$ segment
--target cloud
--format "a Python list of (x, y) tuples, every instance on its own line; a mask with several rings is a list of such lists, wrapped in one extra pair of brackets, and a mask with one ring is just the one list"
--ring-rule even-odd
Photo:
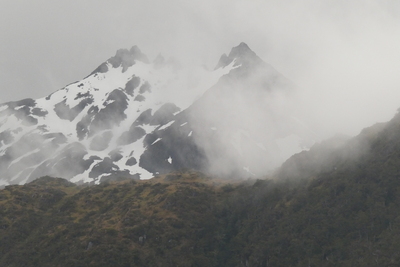
[(244, 41), (263, 59), (300, 86), (299, 96), (304, 102), (303, 110), (312, 122), (323, 126), (328, 135), (335, 130), (355, 135), (361, 128), (377, 121), (388, 120), (400, 105), (399, 75), (400, 67), (400, 4), (393, 0), (374, 1), (370, 0), (341, 1), (291, 0), (281, 1), (273, 0), (265, 1), (257, 0), (183, 1), (179, 0), (163, 1), (159, 0), (141, 1), (85, 1), (51, 2), (47, 1), (23, 2), (5, 0), (1, 14), (0, 33), (3, 38), (0, 46), (1, 66), (0, 80), (1, 102), (29, 97), (37, 98), (45, 96), (69, 83), (83, 78), (102, 62), (114, 54), (117, 49), (138, 45), (152, 60), (160, 52), (166, 57), (172, 56), (180, 57), (183, 64), (203, 64), (212, 69), (222, 53)]

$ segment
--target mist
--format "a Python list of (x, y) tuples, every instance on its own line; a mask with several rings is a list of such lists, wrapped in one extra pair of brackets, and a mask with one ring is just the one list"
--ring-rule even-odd
[[(272, 110), (284, 119), (295, 114), (311, 133), (312, 139), (317, 142), (339, 133), (355, 136), (364, 128), (378, 122), (389, 121), (400, 106), (400, 12), (400, 2), (393, 0), (318, 1), (314, 0), (294, 1), (227, 0), (213, 1), (167, 1), (153, 0), (133, 3), (129, 1), (101, 2), (90, 0), (82, 2), (50, 2), (42, 0), (26, 3), (4, 0), (5, 8), (0, 11), (0, 34), (4, 37), (0, 46), (0, 91), (0, 102), (46, 96), (70, 83), (81, 79), (114, 54), (117, 49), (138, 46), (152, 61), (160, 54), (166, 58), (175, 57), (186, 72), (190, 82), (200, 66), (206, 70), (213, 70), (221, 55), (244, 41), (263, 60), (288, 79), (293, 86), (289, 95), (278, 88), (272, 96), (248, 96), (247, 100), (233, 94), (231, 100), (236, 108), (229, 115), (236, 114), (236, 120), (225, 129), (232, 129), (245, 120), (248, 127), (267, 136), (275, 136), (275, 133), (267, 133), (270, 129), (260, 125), (257, 121), (270, 119), (265, 114)], [(220, 151), (236, 154), (225, 147), (207, 148), (212, 161), (219, 163)], [(214, 124), (223, 123), (227, 118), (213, 116), (214, 112), (201, 115), (214, 120)], [(238, 164), (238, 159), (218, 164), (227, 169)], [(283, 129), (291, 126), (288, 120), (275, 122)], [(255, 160), (263, 156), (250, 149), (247, 153)], [(279, 156), (276, 165), (293, 152), (288, 151)], [(205, 146), (202, 138), (197, 135), (199, 145)], [(179, 98), (182, 94), (178, 93), (173, 97), (170, 93), (169, 98)], [(253, 98), (262, 101), (254, 106)], [(224, 133), (217, 138), (222, 144)], [(274, 153), (270, 159), (278, 157)], [(307, 141), (306, 147), (313, 142)]]
[(246, 42), (262, 59), (269, 63), (300, 87), (299, 97), (305, 101), (304, 111), (312, 122), (322, 127), (328, 137), (332, 132), (343, 132), (353, 135), (358, 133), (362, 128), (375, 122), (389, 120), (399, 106), (400, 62), (400, 4), (396, 1), (264, 1), (195, 1), (185, 2), (176, 0), (167, 2), (154, 0), (143, 2), (118, 1), (111, 3), (94, 1), (76, 2), (19, 2), (5, 0), (6, 8), (2, 9), (0, 32), (4, 38), (0, 46), (1, 64), (1, 102), (31, 97), (36, 98), (45, 96), (69, 83), (83, 78), (117, 49), (137, 45), (153, 60), (160, 52), (167, 58), (171, 56), (177, 57), (183, 65), (205, 65), (210, 69), (214, 67), (221, 53), (242, 42)]

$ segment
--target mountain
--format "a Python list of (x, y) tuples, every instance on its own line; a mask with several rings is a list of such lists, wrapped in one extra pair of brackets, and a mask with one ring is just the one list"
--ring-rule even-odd
[(136, 179), (147, 179), (159, 174), (181, 169), (192, 169), (219, 175), (252, 176), (261, 175), (276, 167), (293, 153), (301, 151), (304, 145), (313, 141), (311, 131), (295, 116), (288, 99), (295, 87), (292, 83), (268, 64), (264, 62), (245, 44), (241, 43), (227, 55), (223, 55), (212, 72), (194, 66), (185, 69), (174, 59), (165, 60), (160, 54), (152, 63), (136, 45), (129, 50), (122, 49), (92, 72), (89, 76), (40, 99), (27, 99), (0, 104), (0, 185), (23, 184), (45, 175), (65, 178), (72, 182), (98, 182), (125, 177)]
[(393, 120), (364, 129), (358, 136), (351, 138), (338, 136), (315, 145), (309, 150), (296, 154), (289, 159), (271, 176), (264, 179), (242, 181), (223, 180), (194, 171), (174, 172), (143, 181), (128, 180), (117, 182), (106, 182), (99, 185), (77, 185), (60, 178), (43, 177), (24, 185), (11, 185), (0, 191), (0, 265), (7, 266), (258, 266), (398, 266), (400, 261), (400, 207), (400, 114), (396, 114)]

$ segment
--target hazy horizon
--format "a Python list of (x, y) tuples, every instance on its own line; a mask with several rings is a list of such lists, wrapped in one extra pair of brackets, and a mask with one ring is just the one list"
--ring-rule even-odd
[(304, 111), (314, 123), (319, 124), (329, 134), (336, 132), (355, 135), (363, 128), (376, 122), (389, 120), (400, 106), (400, 32), (400, 4), (395, 1), (243, 1), (193, 1), (189, 3), (177, 0), (166, 2), (156, 0), (133, 3), (128, 1), (106, 2), (91, 1), (79, 2), (20, 2), (3, 0), (5, 8), (1, 12), (0, 31), (4, 39), (0, 48), (1, 61), (0, 66), (0, 103), (27, 98), (40, 98), (86, 76), (100, 64), (115, 54), (116, 50), (136, 45), (152, 60), (160, 53), (167, 58), (172, 56), (178, 58), (185, 66), (202, 65), (213, 68), (223, 53), (228, 53), (232, 47), (244, 41), (261, 58), (299, 86), (298, 97), (307, 104)]

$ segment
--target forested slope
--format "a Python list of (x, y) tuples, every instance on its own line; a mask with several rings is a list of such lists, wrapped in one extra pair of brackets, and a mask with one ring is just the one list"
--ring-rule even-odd
[(201, 173), (189, 171), (176, 172), (145, 181), (128, 180), (91, 186), (78, 186), (61, 179), (45, 177), (23, 186), (8, 186), (0, 192), (0, 266), (398, 266), (400, 262), (400, 148), (400, 116), (396, 115), (390, 122), (366, 129), (356, 138), (327, 141), (291, 158), (273, 175), (267, 178), (237, 182), (209, 177)]

